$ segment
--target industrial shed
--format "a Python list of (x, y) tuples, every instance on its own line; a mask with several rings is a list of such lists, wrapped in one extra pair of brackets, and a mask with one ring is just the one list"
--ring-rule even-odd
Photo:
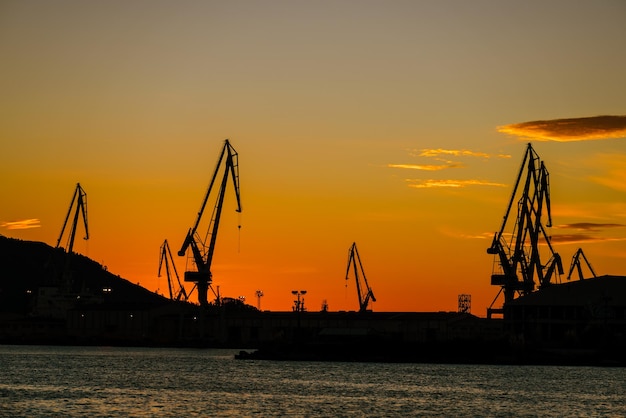
[(561, 343), (586, 346), (608, 343), (617, 343), (626, 344), (626, 277), (606, 275), (600, 277), (552, 285), (509, 302), (504, 306), (505, 327), (514, 335), (528, 341)]

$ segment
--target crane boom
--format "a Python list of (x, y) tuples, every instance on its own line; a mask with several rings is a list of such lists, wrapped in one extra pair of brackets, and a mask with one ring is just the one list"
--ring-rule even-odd
[[(208, 305), (207, 297), (208, 289), (212, 280), (211, 266), (221, 217), (224, 199), (229, 177), (232, 181), (237, 201), (237, 212), (241, 212), (238, 165), (238, 154), (226, 139), (213, 175), (194, 224), (189, 230), (178, 253), (179, 256), (184, 256), (190, 247), (196, 271), (186, 271), (184, 275), (184, 281), (196, 283), (198, 291), (198, 299), (201, 306)], [(204, 238), (200, 237), (197, 232), (206, 207), (220, 173), (223, 165), (222, 177), (218, 187), (216, 200), (208, 231)]]
[(368, 284), (355, 241), (350, 248), (346, 272), (346, 281), (349, 280), (349, 275), (351, 268), (354, 272), (359, 306), (359, 312), (367, 312), (370, 301), (375, 302), (376, 300), (372, 290)]

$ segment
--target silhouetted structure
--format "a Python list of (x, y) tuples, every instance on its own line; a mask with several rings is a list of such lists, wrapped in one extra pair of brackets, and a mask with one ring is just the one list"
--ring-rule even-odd
[[(158, 277), (161, 277), (162, 266), (165, 266), (165, 270), (168, 283), (169, 296), (171, 300), (187, 302), (189, 297), (185, 288), (180, 280), (167, 239), (162, 244), (160, 252), (161, 256), (159, 262)], [(175, 283), (173, 278), (175, 278)]]
[(461, 313), (471, 313), (471, 295), (466, 294), (462, 294), (458, 296), (458, 312)]
[(348, 281), (350, 271), (352, 270), (354, 275), (359, 305), (359, 312), (367, 312), (370, 302), (375, 302), (376, 300), (372, 290), (369, 285), (364, 271), (359, 253), (356, 244), (354, 242), (350, 248), (346, 272), (346, 281)]
[[(87, 194), (78, 182), (77, 184), (57, 242), (56, 248), (63, 248), (66, 252), (61, 279), (61, 292), (66, 293), (70, 293), (78, 291), (72, 277), (71, 264), (74, 253), (73, 251), (75, 238), (77, 231), (79, 218), (81, 214), (84, 226), (85, 234), (84, 240), (89, 240), (89, 233), (87, 215)], [(72, 220), (69, 226), (69, 235), (67, 239), (67, 243), (65, 247), (59, 246), (62, 240), (73, 210), (74, 208), (74, 213)]]
[(82, 280), (93, 298), (76, 300), (62, 315), (40, 306), (49, 301), (41, 296), (50, 289), (45, 284), (45, 263), (51, 259), (62, 260), (65, 252), (42, 243), (16, 240), (0, 236), (0, 343), (41, 344), (74, 344), (217, 347), (222, 346), (258, 348), (258, 352), (241, 355), (255, 358), (360, 361), (393, 361), (491, 363), (626, 364), (626, 277), (607, 276), (555, 285), (518, 298), (506, 305), (505, 320), (479, 318), (463, 312), (309, 312), (301, 309), (296, 312), (262, 312), (236, 298), (223, 298), (222, 303), (203, 306), (169, 300), (108, 272), (105, 267), (81, 255), (76, 255), (73, 266), (77, 279)]
[[(496, 270), (491, 277), (491, 284), (502, 287), (498, 294), (503, 293), (505, 305), (514, 299), (515, 295), (525, 295), (535, 290), (536, 278), (540, 289), (550, 285), (554, 273), (563, 274), (563, 270), (560, 257), (553, 249), (545, 228), (551, 226), (550, 196), (549, 189), (549, 174), (544, 164), (529, 143), (520, 168), (511, 198), (507, 207), (502, 225), (499, 231), (495, 233), (493, 241), (487, 252), (497, 257)], [(517, 216), (512, 224), (510, 234), (505, 234), (513, 205), (517, 197)], [(540, 251), (540, 240), (544, 243), (550, 254), (550, 260), (542, 262)], [(488, 317), (495, 313), (503, 313), (502, 308), (493, 308), (493, 303), (488, 309)], [(548, 221), (544, 224), (541, 218), (545, 210)], [(519, 198), (517, 192), (521, 186)]]
[[(214, 253), (228, 179), (232, 177), (237, 203), (237, 212), (241, 212), (238, 165), (238, 155), (227, 139), (225, 141), (217, 165), (206, 194), (203, 200), (194, 226), (189, 230), (178, 254), (180, 256), (184, 256), (188, 248), (191, 248), (193, 261), (196, 267), (196, 271), (186, 271), (184, 275), (184, 281), (195, 283), (198, 294), (198, 300), (201, 306), (208, 306), (207, 294), (212, 282), (211, 266)], [(208, 230), (204, 237), (200, 236), (197, 231), (209, 198), (212, 194), (213, 188), (224, 160), (224, 164), (221, 182), (218, 187), (216, 201), (210, 221)]]
[(590, 279), (574, 281), (553, 286), (518, 298), (505, 305), (505, 314), (507, 327), (511, 334), (529, 343), (540, 344), (555, 344), (572, 348), (600, 347), (607, 344), (626, 348), (626, 276), (605, 276)]

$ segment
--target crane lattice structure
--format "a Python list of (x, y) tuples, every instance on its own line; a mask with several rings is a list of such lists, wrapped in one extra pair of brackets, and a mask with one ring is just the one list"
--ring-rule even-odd
[[(563, 274), (561, 258), (553, 249), (546, 228), (552, 225), (550, 206), (549, 174), (544, 164), (529, 142), (526, 150), (511, 198), (508, 205), (501, 228), (495, 233), (493, 242), (486, 252), (495, 256), (494, 271), (491, 277), (491, 285), (502, 287), (488, 310), (488, 317), (493, 313), (503, 313), (503, 309), (492, 308), (499, 295), (504, 293), (504, 304), (513, 300), (517, 294), (522, 296), (534, 291), (536, 286), (542, 288), (551, 284), (554, 273)], [(546, 263), (542, 263), (540, 247), (547, 248), (550, 257)], [(517, 198), (517, 216), (514, 222), (509, 222), (512, 209)], [(545, 227), (542, 221), (543, 212), (548, 218)]]
[[(78, 227), (79, 218), (81, 213), (85, 231), (84, 239), (89, 240), (89, 234), (87, 216), (87, 194), (78, 182), (77, 183), (65, 220), (56, 244), (56, 248), (63, 248), (65, 252), (65, 260), (62, 275), (62, 284), (68, 291), (72, 285), (71, 268), (71, 260), (74, 253), (73, 251), (75, 238)], [(65, 247), (61, 247), (61, 243), (69, 221), (73, 209), (74, 211), (69, 228), (69, 232)]]
[[(183, 257), (191, 247), (191, 257), (195, 266), (195, 271), (191, 270), (184, 273), (184, 282), (195, 282), (198, 292), (198, 301), (201, 306), (208, 306), (207, 294), (209, 287), (215, 293), (211, 287), (212, 277), (211, 268), (226, 190), (229, 178), (231, 178), (237, 201), (237, 212), (241, 212), (238, 165), (238, 154), (226, 139), (216, 167), (200, 209), (195, 224), (189, 229), (178, 255)], [(221, 169), (221, 180), (216, 187), (215, 203), (207, 232), (203, 237), (198, 234), (197, 230), (210, 197), (212, 197), (216, 180), (220, 174)]]
[(367, 312), (369, 303), (377, 301), (367, 281), (357, 247), (355, 242), (350, 248), (346, 272), (346, 276), (345, 280), (348, 281), (349, 279), (350, 270), (352, 269), (354, 273), (357, 293), (359, 304), (359, 312)]
[[(195, 287), (188, 294), (185, 288), (181, 282), (178, 274), (170, 248), (166, 238), (160, 249), (160, 258), (158, 272), (158, 277), (161, 277), (162, 266), (165, 266), (165, 271), (168, 281), (169, 299), (175, 301), (182, 301), (187, 302)], [(172, 270), (175, 278), (175, 283), (172, 277)]]
[(461, 313), (471, 313), (471, 295), (467, 294), (461, 294), (459, 295), (458, 296), (458, 312)]

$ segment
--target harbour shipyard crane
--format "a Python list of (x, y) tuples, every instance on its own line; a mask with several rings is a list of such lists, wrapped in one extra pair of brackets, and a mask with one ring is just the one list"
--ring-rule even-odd
[[(56, 243), (55, 249), (61, 250), (53, 255), (46, 265), (46, 269), (50, 269), (50, 278), (43, 285), (38, 288), (33, 310), (36, 315), (58, 318), (65, 318), (67, 311), (77, 304), (92, 301), (98, 301), (98, 298), (85, 288), (84, 277), (75, 278), (72, 269), (72, 261), (75, 256), (74, 249), (74, 243), (81, 218), (84, 225), (85, 234), (84, 239), (89, 240), (89, 233), (87, 217), (87, 196), (79, 182), (77, 184), (59, 236)], [(67, 231), (67, 236), (63, 247), (62, 243)]]
[[(226, 138), (216, 168), (200, 208), (195, 224), (190, 228), (178, 253), (179, 256), (184, 256), (189, 248), (191, 248), (191, 257), (195, 265), (196, 271), (185, 271), (183, 281), (195, 283), (197, 289), (199, 305), (208, 306), (207, 294), (212, 282), (211, 264), (213, 259), (217, 235), (222, 212), (224, 199), (229, 177), (232, 181), (237, 201), (237, 212), (241, 212), (238, 165), (238, 154)], [(217, 187), (217, 195), (207, 233), (203, 237), (198, 234), (197, 230), (204, 213), (208, 201), (212, 194), (217, 179), (220, 174), (222, 168), (221, 181)]]
[(359, 303), (359, 313), (367, 312), (369, 303), (377, 301), (367, 281), (360, 257), (357, 248), (355, 241), (350, 248), (346, 273), (346, 281), (349, 281), (349, 274), (351, 269), (353, 270), (355, 278), (357, 294)]
[[(160, 249), (160, 258), (158, 272), (158, 277), (161, 277), (162, 266), (164, 265), (168, 283), (168, 287), (170, 300), (187, 302), (191, 293), (192, 293), (195, 288), (188, 294), (180, 280), (169, 245), (166, 238)], [(171, 271), (173, 271), (176, 282), (173, 281)]]
[(583, 259), (592, 274), (593, 278), (596, 278), (597, 276), (589, 261), (580, 247), (576, 252), (572, 258), (572, 260), (567, 278), (568, 282), (570, 280), (573, 272), (576, 267), (580, 281), (584, 279), (580, 257), (582, 256)]
[[(500, 293), (504, 293), (504, 303), (512, 301), (516, 294), (523, 296), (535, 290), (536, 278), (540, 289), (551, 284), (554, 273), (564, 274), (560, 255), (554, 251), (545, 228), (552, 225), (550, 206), (549, 181), (549, 174), (544, 164), (529, 142), (500, 230), (494, 234), (493, 242), (486, 252), (495, 256), (494, 271), (491, 277), (491, 285), (502, 287), (487, 311), (489, 318), (493, 314), (503, 314), (503, 308), (492, 308)], [(540, 252), (540, 239), (546, 244), (550, 257), (546, 263), (542, 264)], [(516, 220), (510, 228), (509, 221), (512, 208), (519, 191), (520, 190), (517, 206), (518, 211)], [(542, 216), (545, 210), (547, 217), (546, 226), (542, 222)], [(511, 232), (505, 232), (508, 226)]]
[(88, 240), (89, 236), (87, 216), (87, 194), (78, 182), (77, 183), (64, 223), (55, 248), (60, 248), (61, 242), (69, 221), (73, 208), (74, 212), (72, 219), (66, 244), (64, 248), (65, 252), (65, 258), (61, 281), (65, 291), (70, 291), (73, 284), (71, 274), (71, 261), (73, 254), (73, 250), (75, 238), (78, 226), (79, 217), (82, 213), (82, 219), (84, 224), (85, 234), (84, 240)]

